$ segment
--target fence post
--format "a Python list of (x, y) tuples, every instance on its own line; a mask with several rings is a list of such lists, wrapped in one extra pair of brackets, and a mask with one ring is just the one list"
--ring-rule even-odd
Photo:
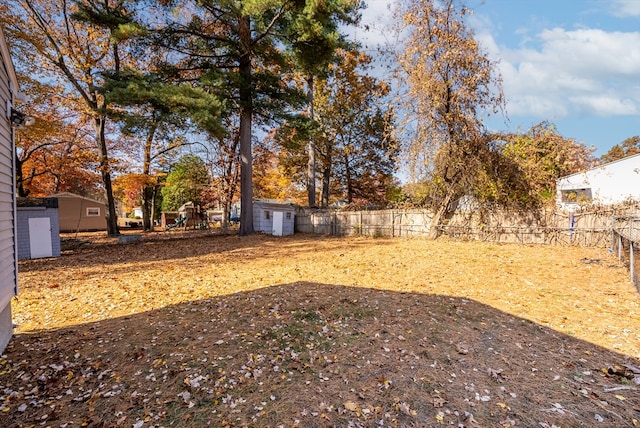
[(615, 244), (615, 235), (616, 237), (615, 228), (615, 216), (612, 216), (611, 219), (611, 224), (610, 228), (611, 232), (611, 248), (613, 251)]
[(395, 237), (395, 210), (391, 210), (392, 223), (391, 226), (392, 230), (391, 231), (391, 236), (392, 238)]
[(337, 211), (333, 211), (333, 219), (332, 230), (332, 234), (333, 236), (337, 236)]
[(618, 238), (618, 261), (621, 261), (622, 259), (622, 255), (623, 243), (622, 236), (618, 233), (617, 232)]
[(633, 284), (634, 282), (634, 243), (631, 239), (629, 242), (630, 250), (630, 279)]
[(634, 280), (634, 250), (633, 231), (632, 226), (634, 221), (630, 221), (629, 224), (629, 230), (630, 262), (630, 275), (631, 281), (633, 284)]

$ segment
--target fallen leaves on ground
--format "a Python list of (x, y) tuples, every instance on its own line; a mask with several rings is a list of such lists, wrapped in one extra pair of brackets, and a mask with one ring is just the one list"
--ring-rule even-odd
[[(260, 235), (245, 238), (197, 233), (176, 239), (176, 234), (145, 235), (141, 243), (122, 245), (97, 240), (77, 247), (57, 259), (24, 261), (20, 265), (20, 296), (13, 306), (17, 332), (0, 361), (0, 426), (105, 427), (233, 426), (278, 427), (372, 426), (543, 427), (597, 426), (608, 427), (639, 426), (640, 394), (636, 380), (640, 354), (640, 297), (628, 280), (628, 272), (603, 250), (467, 242), (298, 236), (279, 238)], [(585, 265), (584, 258), (602, 261)]]

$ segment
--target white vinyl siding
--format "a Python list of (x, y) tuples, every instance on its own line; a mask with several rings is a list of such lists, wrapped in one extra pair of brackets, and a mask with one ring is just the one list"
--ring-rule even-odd
[(15, 227), (16, 202), (14, 190), (14, 157), (13, 136), (8, 117), (17, 87), (17, 82), (2, 29), (0, 27), (0, 273), (0, 353), (5, 348), (12, 335), (11, 312), (10, 301), (17, 292), (17, 261)]

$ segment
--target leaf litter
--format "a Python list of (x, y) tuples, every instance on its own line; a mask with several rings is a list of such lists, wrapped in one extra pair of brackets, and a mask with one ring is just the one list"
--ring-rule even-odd
[[(494, 426), (507, 427), (640, 426), (640, 299), (623, 267), (601, 249), (508, 245), (472, 242), (322, 237), (302, 235), (280, 238), (258, 235), (250, 237), (222, 236), (198, 232), (182, 234), (145, 234), (142, 243), (123, 245), (92, 235), (83, 236), (87, 245), (76, 245), (59, 258), (20, 262), (20, 297), (12, 303), (17, 332), (0, 360), (0, 426), (111, 427), (227, 426), (232, 427), (367, 427)], [(583, 259), (602, 261), (584, 265)]]

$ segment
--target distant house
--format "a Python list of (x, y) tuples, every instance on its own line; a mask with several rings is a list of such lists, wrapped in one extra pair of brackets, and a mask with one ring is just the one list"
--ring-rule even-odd
[(295, 206), (290, 203), (280, 203), (268, 201), (254, 201), (253, 208), (253, 219), (254, 229), (257, 231), (277, 236), (290, 235), (294, 233)]
[(105, 203), (68, 192), (64, 192), (51, 195), (49, 197), (58, 199), (59, 228), (60, 232), (95, 231), (107, 231), (107, 226), (106, 217), (107, 211)]
[(11, 299), (17, 294), (17, 250), (16, 227), (16, 200), (14, 180), (15, 174), (15, 162), (14, 129), (11, 124), (15, 116), (14, 103), (18, 88), (17, 80), (2, 28), (0, 27), (0, 187), (0, 353), (5, 349), (12, 335)]
[(612, 205), (628, 201), (640, 201), (640, 153), (622, 159), (607, 163), (583, 172), (574, 174), (558, 179), (556, 184), (557, 194), (557, 204), (559, 208), (568, 211), (572, 211), (581, 204), (594, 203), (602, 205)]

